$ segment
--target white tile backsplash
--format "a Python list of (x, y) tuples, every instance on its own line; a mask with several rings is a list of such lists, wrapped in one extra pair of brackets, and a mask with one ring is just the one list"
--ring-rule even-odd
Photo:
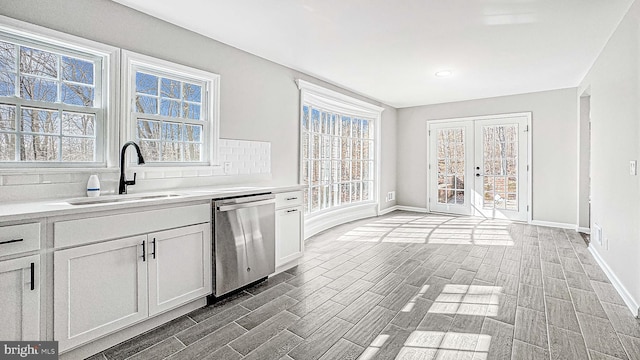
[[(271, 143), (267, 142), (229, 139), (219, 139), (219, 165), (201, 168), (193, 167), (187, 168), (156, 169), (149, 167), (127, 168), (127, 178), (133, 178), (133, 171), (137, 172), (138, 183), (135, 187), (136, 191), (156, 190), (174, 184), (178, 186), (203, 186), (208, 182), (215, 183), (237, 181), (234, 177), (240, 177), (244, 181), (250, 180), (246, 176), (254, 177), (258, 174), (261, 179), (271, 175)], [(86, 195), (86, 182), (90, 175), (97, 173), (101, 183), (102, 193), (107, 194), (116, 192), (119, 179), (119, 169), (82, 169), (66, 172), (44, 172), (40, 174), (31, 169), (24, 172), (18, 170), (10, 172), (0, 173), (0, 201), (12, 201), (46, 199), (65, 197), (80, 197)], [(232, 163), (229, 170), (226, 174), (222, 165), (226, 162)]]

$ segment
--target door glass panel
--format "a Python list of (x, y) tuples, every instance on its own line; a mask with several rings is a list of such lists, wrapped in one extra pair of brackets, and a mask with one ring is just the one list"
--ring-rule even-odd
[(445, 204), (464, 205), (464, 180), (465, 158), (465, 151), (464, 147), (465, 137), (464, 128), (438, 129), (436, 146), (437, 156), (437, 169), (438, 189), (437, 204)]
[(483, 126), (483, 135), (482, 133), (483, 145), (482, 153), (484, 156), (483, 163), (484, 167), (483, 188), (483, 209), (495, 209), (518, 210), (517, 188), (518, 170), (517, 166), (518, 128), (517, 124), (509, 125), (497, 125)]

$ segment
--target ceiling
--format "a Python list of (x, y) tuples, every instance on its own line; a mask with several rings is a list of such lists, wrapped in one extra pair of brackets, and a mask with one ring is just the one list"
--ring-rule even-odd
[[(300, 71), (398, 108), (573, 87), (579, 84), (634, 0), (305, 0), (139, 0), (114, 0), (117, 2), (264, 58)], [(434, 75), (439, 70), (452, 70), (452, 76), (440, 78)]]

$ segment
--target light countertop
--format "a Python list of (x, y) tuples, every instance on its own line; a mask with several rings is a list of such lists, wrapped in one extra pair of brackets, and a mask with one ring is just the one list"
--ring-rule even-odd
[[(25, 220), (44, 217), (68, 215), (83, 213), (132, 208), (157, 205), (176, 204), (201, 200), (207, 200), (264, 193), (280, 193), (304, 189), (302, 185), (278, 186), (247, 185), (237, 186), (223, 186), (188, 188), (149, 192), (131, 193), (127, 195), (111, 195), (94, 198), (52, 199), (40, 201), (22, 202), (9, 202), (0, 204), (0, 221), (4, 222)], [(73, 205), (68, 202), (79, 202), (97, 200), (105, 200), (109, 198), (119, 198), (123, 199), (116, 202), (94, 202), (86, 204)], [(141, 199), (136, 197), (158, 195), (171, 193), (171, 197), (160, 197)]]

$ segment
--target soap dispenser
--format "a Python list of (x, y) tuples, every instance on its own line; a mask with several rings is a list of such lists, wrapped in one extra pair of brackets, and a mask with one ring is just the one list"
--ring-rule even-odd
[(100, 184), (98, 176), (94, 174), (90, 176), (88, 181), (87, 184), (87, 196), (90, 197), (98, 197), (100, 194)]

